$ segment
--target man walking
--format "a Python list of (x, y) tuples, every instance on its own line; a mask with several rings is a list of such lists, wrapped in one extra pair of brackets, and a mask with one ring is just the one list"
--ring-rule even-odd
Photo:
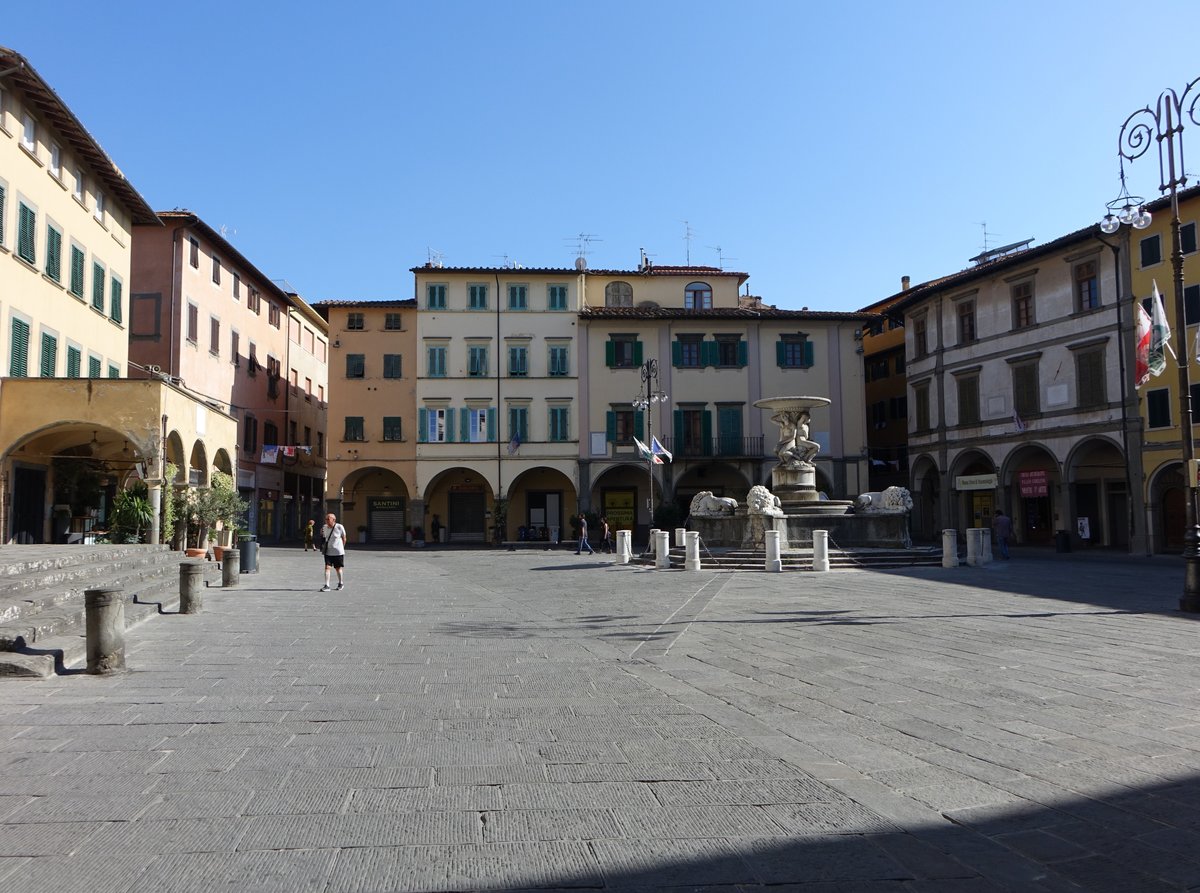
[(1013, 529), (1011, 519), (998, 509), (992, 522), (992, 528), (996, 538), (999, 552), (1001, 559), (1008, 560), (1010, 556), (1009, 551), (1009, 542), (1013, 533)]
[(343, 574), (346, 538), (346, 530), (337, 520), (333, 512), (326, 515), (324, 528), (322, 528), (323, 550), (325, 556), (324, 579), (324, 584), (320, 591), (325, 592), (330, 591), (331, 569), (336, 570), (337, 580), (337, 590), (342, 590), (344, 586)]
[(579, 543), (575, 554), (580, 555), (584, 549), (590, 554), (595, 554), (588, 541), (588, 526), (586, 517), (582, 512), (579, 516), (580, 536)]

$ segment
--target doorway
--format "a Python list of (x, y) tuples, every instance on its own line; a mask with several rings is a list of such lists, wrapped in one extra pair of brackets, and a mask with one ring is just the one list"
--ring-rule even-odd
[(447, 538), (449, 542), (466, 542), (481, 543), (486, 542), (486, 495), (482, 492), (465, 492), (453, 491), (448, 494), (448, 529)]
[(13, 487), (13, 501), (12, 538), (14, 542), (21, 544), (44, 543), (45, 494), (47, 474), (45, 469), (16, 466), (14, 470)]

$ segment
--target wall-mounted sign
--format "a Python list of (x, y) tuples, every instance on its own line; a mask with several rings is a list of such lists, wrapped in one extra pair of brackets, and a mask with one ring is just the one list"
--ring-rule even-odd
[(995, 489), (998, 485), (998, 477), (995, 473), (988, 475), (977, 475), (957, 476), (955, 479), (955, 489), (959, 491), (980, 490), (990, 490)]
[(1048, 495), (1047, 470), (1031, 470), (1029, 471), (1019, 471), (1018, 476), (1019, 489), (1021, 497), (1028, 498), (1044, 497)]

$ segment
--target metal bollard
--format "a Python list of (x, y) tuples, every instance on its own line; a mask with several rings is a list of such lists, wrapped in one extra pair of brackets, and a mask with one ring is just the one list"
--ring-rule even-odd
[(825, 572), (829, 571), (830, 567), (828, 553), (828, 530), (814, 529), (812, 533), (813, 537), (813, 562), (812, 566), (814, 571)]
[(655, 546), (656, 569), (670, 569), (670, 533), (666, 530), (657, 530)]
[(616, 535), (617, 553), (617, 563), (623, 565), (629, 565), (631, 558), (631, 531), (627, 530), (618, 530)]
[(674, 535), (674, 546), (682, 548), (686, 546), (686, 534), (687, 532), (685, 528), (675, 528)]
[(180, 600), (179, 605), (179, 613), (184, 614), (198, 614), (202, 609), (202, 584), (203, 564), (197, 560), (181, 561), (179, 569), (180, 576), (179, 587)]
[(240, 551), (237, 549), (226, 549), (223, 556), (222, 565), (222, 587), (225, 588), (235, 587), (239, 585), (240, 562)]
[(945, 568), (953, 568), (959, 566), (957, 540), (957, 533), (955, 529), (944, 529), (942, 533), (943, 550), (942, 565)]
[(118, 586), (85, 590), (85, 603), (87, 673), (100, 675), (112, 673), (125, 667), (125, 621), (123, 589)]
[(765, 564), (765, 570), (769, 572), (782, 572), (782, 566), (780, 544), (780, 532), (777, 530), (770, 530), (765, 532), (765, 549), (766, 553)]
[(699, 542), (700, 536), (698, 531), (686, 531), (685, 540), (685, 570), (690, 571), (701, 571), (701, 566), (699, 548)]

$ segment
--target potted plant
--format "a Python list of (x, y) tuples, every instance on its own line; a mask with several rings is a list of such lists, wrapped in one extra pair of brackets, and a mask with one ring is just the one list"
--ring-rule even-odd
[(188, 552), (189, 556), (198, 551), (199, 556), (206, 555), (211, 531), (229, 529), (230, 535), (237, 522), (246, 512), (248, 504), (238, 495), (231, 476), (219, 471), (213, 471), (209, 487), (189, 491), (188, 498), (189, 540), (195, 544)]
[(121, 491), (114, 499), (109, 517), (110, 540), (115, 543), (141, 543), (153, 520), (153, 513), (148, 497), (148, 488), (144, 483), (139, 482), (130, 489)]

